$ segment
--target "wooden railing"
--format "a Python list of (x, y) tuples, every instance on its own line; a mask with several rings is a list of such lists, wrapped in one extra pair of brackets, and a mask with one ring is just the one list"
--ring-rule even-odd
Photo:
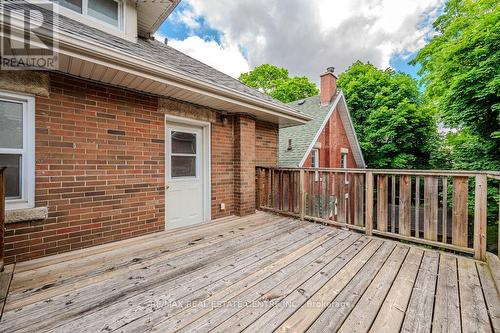
[(308, 220), (327, 223), (364, 232), (368, 235), (378, 235), (474, 255), (476, 259), (484, 260), (486, 254), (487, 196), (488, 179), (498, 182), (500, 173), (493, 172), (433, 171), (358, 169), (316, 169), (257, 167), (257, 189), (256, 202), (259, 209), (272, 211)]
[(5, 168), (1, 167), (0, 168), (0, 272), (3, 271), (4, 265), (4, 240), (5, 234), (4, 236), (5, 230), (5, 187), (4, 172)]

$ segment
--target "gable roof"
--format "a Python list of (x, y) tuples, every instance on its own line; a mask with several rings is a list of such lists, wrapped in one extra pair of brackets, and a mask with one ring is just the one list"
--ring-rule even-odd
[[(282, 167), (302, 167), (306, 159), (334, 111), (338, 111), (350, 144), (354, 159), (359, 166), (365, 167), (365, 164), (361, 149), (351, 119), (343, 92), (339, 90), (336, 95), (328, 105), (320, 105), (320, 96), (315, 96), (302, 100), (288, 103), (301, 112), (313, 117), (314, 119), (303, 125), (280, 129), (279, 134), (279, 165)], [(291, 138), (292, 142), (292, 149), (288, 151), (288, 143)]]

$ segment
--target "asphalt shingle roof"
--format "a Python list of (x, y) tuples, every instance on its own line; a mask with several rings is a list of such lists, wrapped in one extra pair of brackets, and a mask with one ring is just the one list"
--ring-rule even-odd
[[(110, 47), (128, 55), (135, 56), (162, 67), (173, 70), (213, 85), (233, 89), (239, 92), (283, 107), (285, 104), (259, 91), (244, 84), (238, 80), (215, 69), (163, 43), (153, 40), (138, 38), (136, 43), (105, 32), (81, 23), (64, 16), (60, 15), (56, 21), (57, 27), (62, 31), (80, 37), (86, 37), (106, 47)], [(12, 8), (30, 6), (34, 6), (28, 3), (15, 1), (10, 3), (4, 2), (3, 5), (8, 6)], [(37, 10), (48, 12), (44, 9), (36, 7)]]
[[(327, 105), (321, 106), (319, 95), (302, 100), (293, 102), (288, 104), (290, 106), (305, 114), (312, 116), (314, 119), (303, 125), (279, 129), (279, 165), (282, 167), (297, 167), (300, 163), (316, 134), (321, 127), (326, 117), (331, 109), (336, 98), (333, 98), (331, 103)], [(288, 151), (288, 144), (290, 138), (292, 141), (292, 149)]]

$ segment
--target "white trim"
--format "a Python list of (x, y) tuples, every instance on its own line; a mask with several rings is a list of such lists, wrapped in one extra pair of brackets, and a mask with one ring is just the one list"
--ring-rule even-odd
[[(167, 172), (169, 176), (168, 179), (169, 182), (179, 182), (187, 180), (200, 179), (201, 174), (202, 176), (200, 165), (203, 161), (200, 161), (200, 155), (203, 156), (203, 130), (201, 127), (201, 135), (199, 135), (200, 129), (198, 128), (179, 126), (174, 124), (169, 126), (167, 130), (166, 141), (166, 147), (171, 149), (172, 145), (172, 131), (194, 134), (196, 138), (196, 154), (182, 154), (169, 152), (170, 157), (174, 156), (178, 156), (195, 157), (195, 176), (177, 177), (173, 178), (171, 173)], [(170, 161), (168, 159), (166, 164), (167, 170), (171, 170), (172, 166)], [(198, 146), (201, 140), (202, 144)]]
[(341, 168), (346, 169), (348, 168), (348, 152), (342, 151), (341, 152)]
[[(208, 122), (191, 119), (177, 116), (165, 115), (165, 168), (167, 165), (168, 154), (167, 149), (169, 148), (167, 142), (169, 142), (167, 136), (168, 132), (167, 127), (169, 122), (173, 122), (182, 125), (188, 125), (200, 127), (202, 130), (203, 145), (202, 146), (203, 151), (200, 171), (203, 171), (204, 178), (203, 185), (204, 201), (203, 203), (204, 219), (203, 223), (211, 221), (211, 124)], [(165, 208), (167, 204), (167, 188), (169, 181), (167, 169), (165, 171)], [(165, 228), (167, 226), (167, 209), (165, 209)]]
[(22, 155), (21, 166), (21, 198), (17, 199), (6, 199), (6, 210), (10, 210), (28, 208), (33, 208), (35, 203), (35, 98), (29, 95), (7, 92), (0, 90), (0, 98), (9, 101), (19, 102), (23, 104), (23, 149), (1, 149), (1, 153), (12, 153)]
[[(57, 12), (71, 19), (79, 21), (89, 26), (120, 36), (125, 33), (125, 7), (124, 0), (110, 0), (118, 3), (118, 25), (116, 26), (107, 22), (94, 17), (88, 14), (88, 0), (82, 0), (82, 14), (70, 8), (64, 6), (54, 1), (54, 6), (57, 6)], [(32, 0), (28, 0), (35, 4), (37, 3)], [(114, 31), (109, 31), (110, 28)]]
[(340, 99), (341, 95), (339, 93), (327, 115), (324, 119), (322, 124), (316, 134), (314, 138), (310, 144), (303, 157), (298, 166), (302, 168), (304, 164), (311, 151), (314, 147), (315, 144), (319, 138), (323, 130), (335, 109)]
[[(366, 164), (364, 158), (359, 142), (356, 131), (355, 131), (350, 113), (348, 107), (345, 97), (342, 90), (340, 90), (340, 94), (342, 95), (343, 105), (344, 105), (347, 117), (349, 129), (354, 137), (354, 148), (358, 151), (360, 159), (361, 159), (361, 165), (358, 167), (365, 168), (366, 168)], [(347, 134), (347, 130), (345, 127), (346, 126), (344, 122), (342, 120), (342, 122)], [(349, 140), (352, 149), (352, 147), (353, 143)], [(357, 155), (353, 153), (354, 157)]]
[[(317, 148), (313, 148), (311, 151), (311, 166), (313, 168), (319, 168), (320, 164), (320, 150)], [(313, 162), (312, 158), (314, 155), (314, 163), (312, 163)]]

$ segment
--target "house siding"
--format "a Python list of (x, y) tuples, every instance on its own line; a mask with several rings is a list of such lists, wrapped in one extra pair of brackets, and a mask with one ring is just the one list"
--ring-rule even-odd
[[(328, 121), (315, 144), (319, 144), (321, 146), (319, 150), (320, 156), (320, 167), (325, 168), (341, 168), (341, 149), (346, 147), (349, 151), (348, 158), (348, 168), (357, 168), (363, 166), (358, 166), (354, 159), (351, 146), (348, 139), (347, 135), (339, 114), (338, 110), (335, 110)], [(305, 159), (304, 167), (311, 167), (312, 163), (311, 159), (312, 157), (310, 152), (306, 160)]]
[[(21, 261), (115, 241), (164, 230), (165, 226), (165, 199), (164, 195), (165, 179), (165, 113), (158, 110), (159, 98), (57, 74), (50, 74), (49, 97), (36, 96), (36, 190), (35, 197), (36, 207), (48, 207), (48, 220), (10, 223), (6, 224), (5, 245), (6, 263)], [(211, 202), (213, 219), (234, 214), (243, 215), (253, 213), (255, 208), (255, 165), (256, 161), (276, 164), (278, 133), (275, 126), (244, 116), (230, 116), (224, 124), (215, 110), (205, 109), (211, 116)], [(224, 211), (219, 207), (222, 202), (226, 205)], [(179, 101), (179, 106), (189, 104)]]

